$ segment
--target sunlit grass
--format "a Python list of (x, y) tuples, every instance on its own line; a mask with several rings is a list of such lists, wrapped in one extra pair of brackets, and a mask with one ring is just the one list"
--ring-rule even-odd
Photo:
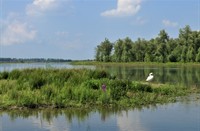
[(149, 84), (127, 80), (117, 79), (106, 72), (102, 70), (74, 69), (26, 69), (22, 70), (14, 70), (10, 72), (0, 72), (0, 109), (9, 109), (14, 107), (19, 108), (45, 108), (49, 107), (54, 108), (79, 107), (107, 106), (115, 106), (130, 107), (146, 105), (160, 103), (172, 102), (176, 101), (177, 96), (184, 96), (190, 93), (194, 93), (200, 90), (197, 88), (188, 88), (180, 86), (171, 85), (163, 84)]

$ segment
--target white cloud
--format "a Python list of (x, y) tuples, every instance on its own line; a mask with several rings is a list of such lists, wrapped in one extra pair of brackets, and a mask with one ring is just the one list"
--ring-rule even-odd
[(142, 0), (118, 0), (117, 3), (117, 8), (115, 9), (108, 10), (100, 14), (103, 16), (112, 16), (116, 17), (121, 16), (129, 16), (134, 15), (140, 10), (141, 6), (141, 4), (140, 6)]
[(172, 22), (169, 20), (165, 20), (167, 19), (163, 20), (162, 23), (165, 25), (163, 26), (172, 27), (177, 27), (178, 25), (178, 23), (176, 22)]
[(29, 16), (36, 16), (41, 15), (46, 11), (50, 10), (56, 7), (57, 5), (57, 1), (55, 0), (34, 0), (31, 4), (27, 5), (26, 10), (26, 14)]
[(32, 40), (35, 38), (36, 34), (36, 30), (33, 29), (26, 24), (28, 23), (23, 23), (16, 21), (14, 21), (10, 23), (8, 22), (4, 22), (4, 26), (2, 30), (2, 33), (0, 39), (0, 45), (10, 45), (23, 43), (27, 41)]

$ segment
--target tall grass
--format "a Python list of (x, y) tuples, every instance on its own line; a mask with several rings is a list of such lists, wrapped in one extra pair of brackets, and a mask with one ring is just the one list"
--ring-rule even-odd
[[(153, 87), (148, 84), (144, 84), (127, 80), (123, 80), (117, 79), (106, 72), (101, 70), (75, 69), (26, 69), (22, 70), (14, 70), (10, 72), (0, 72), (0, 108), (10, 108), (14, 106), (19, 107), (37, 108), (42, 107), (64, 108), (65, 107), (79, 107), (86, 106), (84, 107), (99, 106), (134, 106), (167, 102), (174, 101), (177, 96), (185, 95), (188, 93), (195, 92), (198, 90), (192, 90), (188, 88), (166, 85), (162, 85), (158, 87)], [(103, 84), (107, 88), (101, 89)]]

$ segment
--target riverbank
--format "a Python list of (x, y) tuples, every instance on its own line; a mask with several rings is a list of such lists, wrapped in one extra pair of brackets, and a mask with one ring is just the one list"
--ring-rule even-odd
[(198, 62), (185, 63), (181, 62), (170, 62), (166, 63), (154, 62), (106, 62), (90, 61), (73, 61), (69, 63), (72, 65), (91, 65), (100, 66), (102, 65), (107, 66), (105, 65), (114, 66), (122, 66), (120, 65), (127, 66), (144, 66), (142, 65), (149, 66), (156, 66), (154, 65), (159, 66), (200, 66), (200, 63)]
[(193, 93), (199, 93), (199, 88), (192, 87), (190, 88), (175, 85), (161, 84), (154, 84), (144, 83), (133, 81), (121, 79), (116, 79), (116, 77), (109, 74), (109, 73), (102, 70), (74, 69), (25, 69), (21, 70), (14, 70), (10, 72), (5, 71), (0, 73), (0, 110), (9, 109), (38, 108), (66, 108), (71, 107), (75, 108), (84, 107), (82, 108), (101, 107), (130, 107), (143, 106), (153, 104), (173, 102), (177, 101), (177, 97), (184, 96)]

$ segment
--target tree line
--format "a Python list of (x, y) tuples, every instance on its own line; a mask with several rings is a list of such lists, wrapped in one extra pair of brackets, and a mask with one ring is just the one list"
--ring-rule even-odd
[(168, 62), (200, 62), (200, 31), (192, 31), (189, 25), (187, 25), (183, 28), (179, 29), (179, 33), (178, 38), (170, 38), (168, 34), (164, 29), (160, 31), (157, 37), (149, 40), (144, 40), (146, 39), (139, 38), (135, 41), (132, 41), (128, 36), (124, 39), (118, 39), (118, 40), (114, 42), (110, 42), (110, 40), (106, 38), (105, 39), (105, 40), (98, 45), (95, 49), (95, 57), (96, 61), (107, 62), (159, 62), (163, 63)]
[(73, 60), (67, 59), (61, 59), (47, 58), (49, 59), (41, 58), (0, 58), (0, 63), (4, 63), (2, 62), (6, 63), (10, 63), (15, 62), (19, 63), (32, 62), (70, 62)]

